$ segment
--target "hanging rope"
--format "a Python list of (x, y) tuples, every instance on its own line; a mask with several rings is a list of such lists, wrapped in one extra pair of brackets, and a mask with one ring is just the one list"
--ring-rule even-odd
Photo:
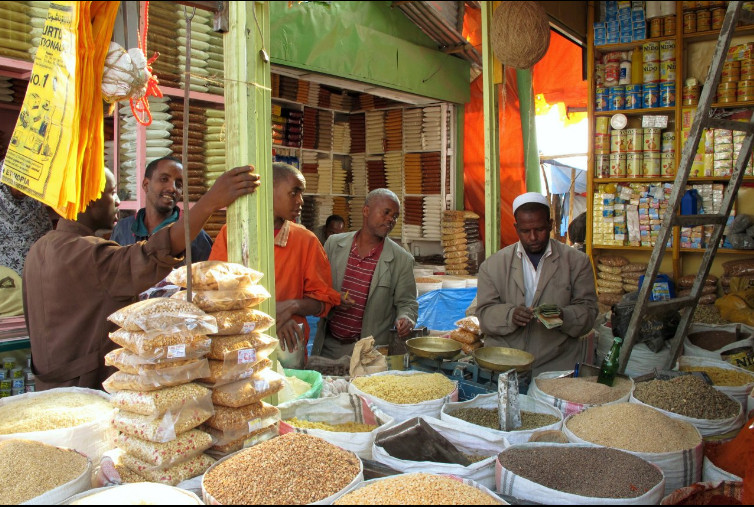
[[(146, 93), (141, 97), (137, 99), (131, 98), (130, 103), (132, 112), (137, 122), (145, 126), (152, 124), (152, 117), (148, 100), (149, 95), (159, 98), (163, 97), (162, 91), (159, 88), (159, 82), (157, 78), (153, 73), (152, 64), (159, 56), (159, 52), (155, 52), (153, 56), (147, 60), (146, 66), (147, 76), (147, 84)], [(149, 7), (149, 1), (146, 0), (144, 10), (144, 27), (139, 42), (139, 47), (146, 59), (147, 49), (147, 38), (149, 23), (148, 19)]]

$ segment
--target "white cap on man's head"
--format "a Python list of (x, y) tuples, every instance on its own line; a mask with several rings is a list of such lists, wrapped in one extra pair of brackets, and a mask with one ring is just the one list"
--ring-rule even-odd
[(546, 197), (539, 193), (535, 192), (527, 192), (516, 197), (513, 202), (512, 208), (514, 214), (519, 207), (524, 204), (531, 203), (536, 203), (541, 204), (545, 206), (550, 207), (550, 205)]

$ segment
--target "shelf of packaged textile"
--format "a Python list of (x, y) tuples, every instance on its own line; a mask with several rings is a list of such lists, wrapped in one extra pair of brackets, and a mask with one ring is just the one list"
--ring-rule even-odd
[[(685, 43), (690, 43), (704, 41), (716, 40), (720, 35), (720, 30), (707, 30), (707, 31), (687, 33), (682, 34)], [(735, 29), (734, 35), (737, 36), (754, 34), (754, 25), (743, 25), (745, 26), (740, 26)]]
[(619, 113), (627, 115), (642, 115), (675, 113), (675, 105), (670, 107), (647, 108), (637, 109), (631, 109), (604, 111), (595, 111), (593, 115), (597, 117), (602, 116), (612, 116)]

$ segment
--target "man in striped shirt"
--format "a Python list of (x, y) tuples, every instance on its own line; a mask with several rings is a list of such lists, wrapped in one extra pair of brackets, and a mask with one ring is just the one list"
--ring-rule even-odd
[(368, 194), (363, 210), (363, 227), (359, 231), (333, 235), (324, 243), (331, 267), (333, 288), (341, 293), (341, 305), (333, 308), (325, 319), (321, 319), (313, 347), (313, 354), (336, 358), (351, 354), (355, 342), (363, 337), (374, 336), (376, 345), (387, 345), (390, 337), (390, 329), (395, 326), (400, 337), (407, 337), (412, 331), (418, 315), (417, 291), (413, 275), (414, 259), (407, 251), (388, 238), (400, 214), (400, 202), (395, 194), (387, 189), (376, 189)]

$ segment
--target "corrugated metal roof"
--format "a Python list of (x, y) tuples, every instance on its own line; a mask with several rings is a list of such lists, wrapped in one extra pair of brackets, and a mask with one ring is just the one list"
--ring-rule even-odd
[(446, 1), (394, 1), (393, 6), (398, 8), (426, 34), (438, 44), (438, 48), (442, 51), (467, 60), (477, 67), (482, 65), (481, 55), (462, 35), (463, 16), (466, 8), (480, 8), (479, 2)]

